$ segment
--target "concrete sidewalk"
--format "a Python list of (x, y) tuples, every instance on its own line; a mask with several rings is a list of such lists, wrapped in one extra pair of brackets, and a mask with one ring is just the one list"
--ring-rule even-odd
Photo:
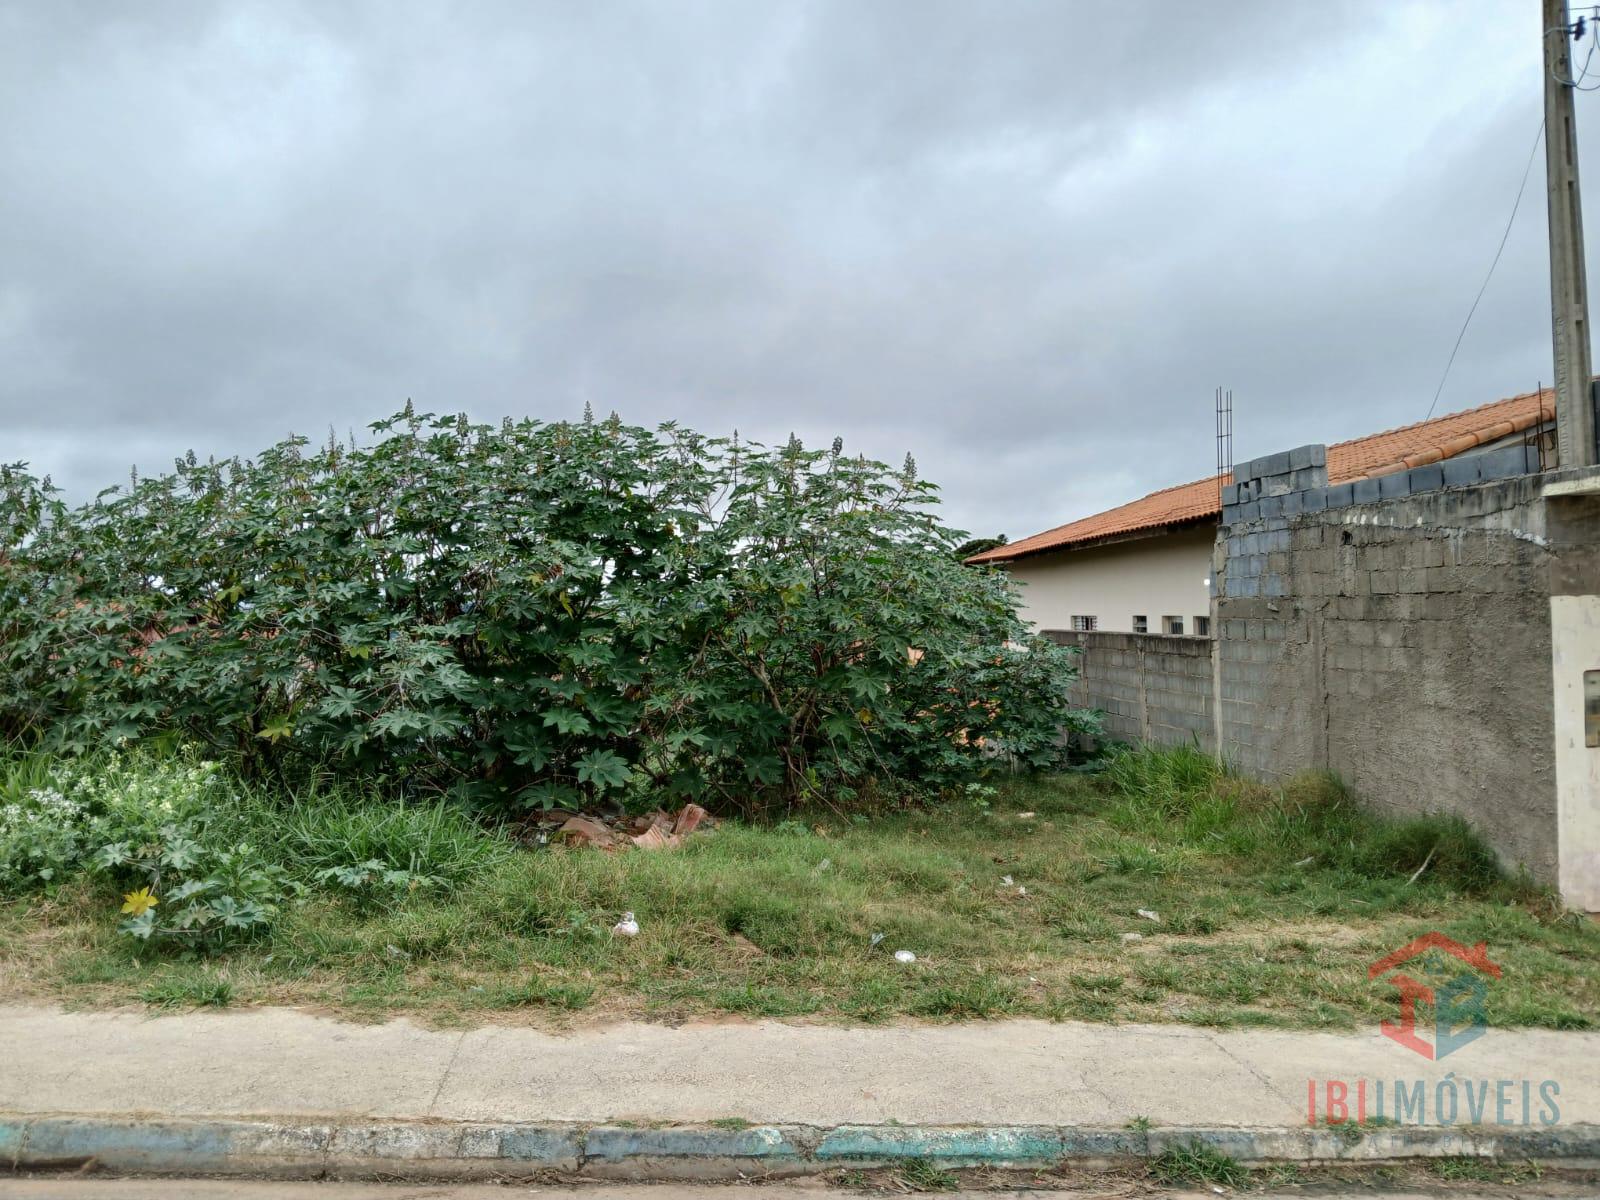
[[(1193, 1131), (1241, 1158), (1402, 1157), (1411, 1153), (1524, 1154), (1600, 1159), (1600, 1034), (1493, 1030), (1440, 1063), (1429, 1061), (1378, 1035), (1201, 1030), (1178, 1026), (1108, 1026), (1020, 1021), (870, 1028), (772, 1023), (623, 1024), (562, 1034), (505, 1026), (435, 1032), (404, 1021), (366, 1026), (284, 1009), (152, 1016), (139, 1012), (80, 1012), (0, 1007), (0, 1113), (12, 1115), (0, 1128), (0, 1161), (68, 1160), (99, 1133), (119, 1145), (141, 1121), (176, 1146), (209, 1121), (225, 1131), (204, 1142), (215, 1155), (250, 1144), (256, 1128), (299, 1131), (291, 1143), (325, 1164), (338, 1143), (381, 1157), (389, 1144), (403, 1157), (475, 1156), (462, 1146), (524, 1145), (532, 1159), (564, 1167), (607, 1158), (674, 1159), (705, 1137), (735, 1158), (842, 1163), (919, 1156), (994, 1162), (1149, 1153)], [(1307, 1082), (1333, 1080), (1423, 1083), (1427, 1128), (1373, 1129), (1359, 1138), (1307, 1127)], [(1513, 1080), (1510, 1125), (1494, 1126), (1495, 1084)], [(1559, 1123), (1540, 1123), (1540, 1083), (1558, 1086)], [(437, 1131), (412, 1154), (400, 1128)], [(1520, 1081), (1532, 1080), (1532, 1109), (1524, 1126)], [(1489, 1100), (1471, 1113), (1467, 1082), (1481, 1094), (1486, 1080)], [(1438, 1110), (1447, 1092), (1456, 1112)]]

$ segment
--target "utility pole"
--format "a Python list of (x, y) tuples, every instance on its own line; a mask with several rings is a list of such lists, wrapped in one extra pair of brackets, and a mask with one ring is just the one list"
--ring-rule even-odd
[(1567, 0), (1542, 0), (1542, 23), (1549, 248), (1559, 467), (1566, 468), (1594, 464), (1597, 460), (1595, 404), (1591, 384), (1591, 358), (1573, 90), (1572, 42)]

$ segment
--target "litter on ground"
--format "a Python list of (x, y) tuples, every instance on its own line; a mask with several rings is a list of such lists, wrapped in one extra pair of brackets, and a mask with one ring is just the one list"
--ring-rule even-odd
[(620, 815), (613, 817), (553, 810), (531, 816), (519, 831), (523, 839), (537, 844), (552, 843), (570, 846), (589, 846), (608, 851), (632, 848), (647, 850), (675, 849), (691, 834), (715, 823), (706, 810), (697, 804), (687, 803), (675, 813), (658, 810), (635, 816)]

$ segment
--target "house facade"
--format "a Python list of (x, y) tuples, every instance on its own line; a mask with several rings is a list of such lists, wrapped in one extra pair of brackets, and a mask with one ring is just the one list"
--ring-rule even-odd
[(1021, 588), (1023, 616), (1043, 633), (1105, 631), (1209, 636), (1209, 586), (1216, 523), (1208, 521), (1201, 525), (1172, 531), (1163, 530), (1097, 545), (1049, 550), (1007, 562), (1008, 571)]
[[(1104, 632), (1210, 636), (1213, 548), (1222, 511), (1223, 487), (1233, 479), (1214, 476), (1158, 491), (1123, 505), (1079, 519), (970, 557), (968, 563), (1002, 565), (1020, 585), (1023, 615), (1043, 634)], [(1326, 447), (1326, 476), (1328, 484), (1352, 483), (1497, 450), (1514, 443), (1548, 442), (1553, 421), (1553, 393), (1546, 389)]]

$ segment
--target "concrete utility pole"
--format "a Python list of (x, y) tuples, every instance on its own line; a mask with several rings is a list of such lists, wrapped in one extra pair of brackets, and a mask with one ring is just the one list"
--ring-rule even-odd
[[(1591, 387), (1590, 342), (1574, 106), (1573, 72), (1567, 0), (1542, 0), (1542, 14), (1549, 248), (1559, 467), (1565, 468), (1594, 464), (1597, 459), (1595, 406)], [(1600, 36), (1600, 31), (1592, 30), (1588, 36)]]

